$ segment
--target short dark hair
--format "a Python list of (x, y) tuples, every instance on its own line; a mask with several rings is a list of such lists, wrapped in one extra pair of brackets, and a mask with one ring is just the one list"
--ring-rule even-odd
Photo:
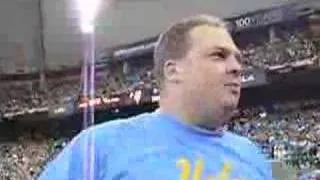
[(207, 15), (198, 15), (194, 16), (184, 19), (183, 19), (169, 27), (167, 30), (160, 34), (156, 45), (154, 51), (154, 72), (157, 77), (157, 81), (161, 84), (164, 78), (163, 72), (163, 68), (166, 61), (170, 59), (179, 59), (184, 57), (187, 53), (189, 49), (191, 44), (189, 36), (189, 32), (194, 28), (199, 26), (206, 25), (222, 28), (227, 28), (224, 22), (218, 18), (213, 16)]

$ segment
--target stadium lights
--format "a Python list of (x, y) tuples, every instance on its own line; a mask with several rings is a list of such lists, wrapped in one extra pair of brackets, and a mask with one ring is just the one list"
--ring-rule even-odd
[(93, 33), (94, 31), (94, 23), (96, 16), (98, 12), (98, 8), (101, 2), (100, 1), (102, 0), (76, 0), (76, 3), (78, 7), (80, 16), (80, 26), (82, 33)]

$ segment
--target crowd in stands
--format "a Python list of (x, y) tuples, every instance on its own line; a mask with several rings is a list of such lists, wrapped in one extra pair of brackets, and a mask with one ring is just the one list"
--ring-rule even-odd
[(11, 84), (12, 83), (0, 83), (1, 92), (0, 95), (1, 102), (0, 105), (0, 116), (7, 113), (10, 114), (16, 114), (18, 115), (27, 113), (25, 112), (27, 111), (31, 111), (35, 108), (43, 109), (48, 107), (48, 101), (46, 97), (46, 93), (43, 92), (36, 89), (32, 89), (30, 85), (31, 84), (25, 83), (19, 84), (15, 83)]
[(281, 40), (280, 38), (276, 38), (271, 41), (267, 41), (261, 44), (257, 45), (250, 43), (244, 47), (242, 51), (244, 58), (244, 65), (250, 67), (260, 67), (266, 69), (271, 69), (283, 66), (292, 65), (310, 65), (319, 63), (319, 50), (316, 44), (320, 40), (308, 38), (306, 32), (294, 31), (294, 32), (282, 33)]
[(80, 91), (80, 80), (79, 75), (78, 77), (74, 77), (67, 79), (62, 79), (64, 80), (58, 79), (60, 80), (54, 80), (48, 81), (48, 91), (47, 95), (48, 97), (46, 98), (49, 104), (62, 104), (67, 101), (74, 100), (76, 99)]
[[(7, 128), (2, 128), (1, 130), (3, 134), (2, 135), (0, 143), (0, 180), (29, 180), (33, 179), (39, 175), (43, 169), (45, 164), (53, 159), (66, 145), (75, 134), (76, 129), (62, 128), (63, 125), (55, 126), (55, 123), (51, 123), (51, 125), (47, 126), (43, 124), (39, 126), (30, 127), (26, 126), (22, 123), (23, 124), (17, 124), (14, 126), (9, 125)], [(64, 133), (64, 131), (69, 131), (67, 137)]]
[[(320, 126), (319, 122), (320, 118), (320, 100), (306, 100), (304, 101), (295, 101), (276, 103), (269, 107), (262, 106), (256, 107), (249, 107), (240, 110), (236, 116), (234, 121), (227, 125), (230, 130), (238, 134), (248, 137), (259, 145), (267, 156), (272, 159), (287, 163), (287, 165), (300, 170), (320, 169)], [(67, 136), (59, 136), (59, 131), (63, 130), (55, 129), (56, 136), (46, 136), (37, 131), (31, 130), (25, 132), (19, 136), (17, 141), (11, 141), (0, 143), (0, 154), (2, 158), (0, 162), (0, 167), (6, 164), (10, 164), (15, 167), (15, 171), (9, 172), (2, 173), (2, 177), (6, 175), (13, 177), (15, 172), (17, 174), (23, 172), (25, 177), (36, 177), (41, 171), (44, 165), (59, 153), (72, 137), (73, 135)]]
[(234, 122), (230, 124), (229, 128), (233, 131), (244, 136), (247, 136), (261, 146), (265, 154), (269, 155), (269, 157), (276, 160), (285, 161), (290, 165), (301, 169), (308, 168), (320, 168), (320, 123), (319, 125), (320, 117), (320, 100), (307, 100), (309, 101), (295, 102), (291, 102), (279, 104), (273, 104), (272, 107), (268, 107), (269, 110), (263, 107), (256, 107), (244, 110), (239, 113), (240, 115)]
[(7, 164), (12, 166), (11, 169), (18, 169), (19, 172), (12, 170), (12, 173), (3, 173), (0, 177), (6, 176), (11, 177), (13, 173), (21, 174), (29, 179), (39, 173), (41, 169), (42, 164), (46, 162), (49, 157), (49, 150), (48, 143), (46, 139), (40, 141), (29, 139), (29, 137), (21, 137), (17, 142), (13, 143), (4, 143), (0, 145), (1, 150), (2, 164)]
[[(28, 139), (28, 137), (24, 137), (13, 143), (2, 143), (0, 146), (0, 152), (1, 156), (0, 165), (3, 169), (0, 168), (0, 179), (24, 180), (28, 180), (37, 177), (43, 169), (45, 164), (51, 160), (60, 152), (67, 142), (62, 139), (56, 140), (49, 139), (36, 140), (32, 139)], [(20, 177), (20, 179), (14, 177), (16, 176)], [(7, 169), (3, 168), (7, 166)]]

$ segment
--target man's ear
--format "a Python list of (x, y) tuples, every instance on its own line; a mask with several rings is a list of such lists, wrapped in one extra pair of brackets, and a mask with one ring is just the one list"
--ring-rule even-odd
[(179, 63), (179, 61), (175, 60), (167, 60), (164, 65), (164, 75), (165, 79), (169, 82), (173, 82), (176, 83), (181, 82), (182, 78), (182, 74), (184, 73), (184, 69), (183, 68)]

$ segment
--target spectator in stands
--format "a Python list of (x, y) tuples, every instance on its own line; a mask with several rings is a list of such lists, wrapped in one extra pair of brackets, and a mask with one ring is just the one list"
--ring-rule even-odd
[[(299, 169), (303, 167), (312, 168), (319, 167), (320, 158), (316, 156), (316, 149), (319, 143), (319, 136), (317, 136), (317, 127), (316, 123), (319, 116), (317, 112), (319, 112), (319, 101), (309, 100), (279, 104), (273, 109), (271, 114), (265, 111), (267, 110), (262, 110), (264, 113), (259, 116), (255, 116), (256, 108), (247, 109), (241, 111), (242, 117), (243, 118), (249, 119), (243, 123), (235, 122), (229, 125), (230, 129), (235, 132), (248, 137), (259, 144), (263, 148), (264, 152), (269, 154), (270, 156), (282, 161), (286, 161), (289, 165)], [(268, 140), (265, 141), (267, 136)]]
[(229, 120), (237, 106), (240, 95), (241, 74), (240, 53), (223, 23), (219, 19), (209, 16), (196, 16), (176, 23), (161, 35), (154, 53), (155, 65), (161, 86), (160, 95), (160, 109), (154, 113), (141, 115), (126, 120), (103, 124), (86, 130), (76, 137), (48, 167), (39, 179), (118, 179), (122, 178), (129, 179), (176, 179), (180, 177), (190, 179), (192, 175), (195, 179), (210, 178), (217, 178), (272, 179), (271, 168), (259, 151), (250, 141), (222, 129), (225, 123)]

